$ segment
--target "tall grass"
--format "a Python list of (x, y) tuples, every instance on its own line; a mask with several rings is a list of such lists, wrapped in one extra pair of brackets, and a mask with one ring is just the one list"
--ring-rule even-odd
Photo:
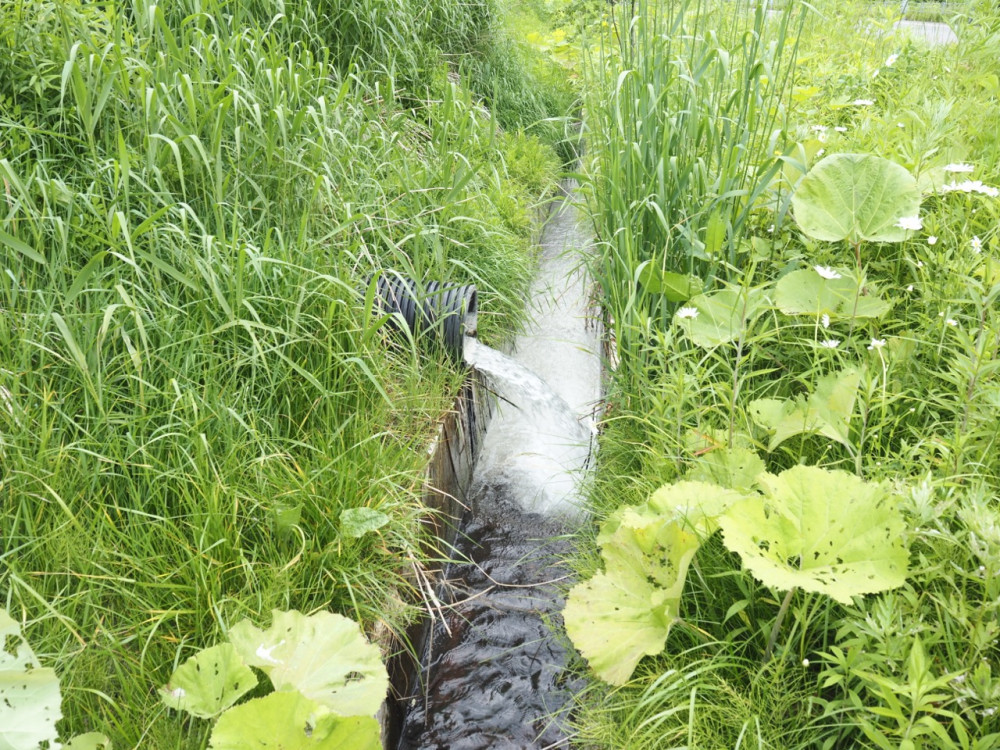
[[(451, 76), (444, 37), (468, 54), (504, 40), (500, 29), (474, 21), (494, 14), (491, 3), (279, 3), (178, 2), (117, 4), (51, 0), (19, 0), (0, 5), (0, 458), (0, 598), (64, 681), (65, 735), (96, 729), (110, 735), (117, 747), (203, 747), (206, 728), (165, 715), (154, 692), (177, 664), (244, 616), (266, 622), (270, 608), (330, 608), (360, 619), (368, 629), (399, 630), (415, 615), (412, 565), (422, 562), (421, 485), (426, 443), (461, 374), (409, 345), (388, 342), (363, 285), (370, 274), (388, 266), (419, 277), (479, 283), (485, 336), (499, 338), (516, 328), (531, 266), (531, 207), (551, 185), (559, 165), (549, 146), (523, 133), (499, 131), (477, 95)], [(340, 512), (362, 506), (380, 510), (391, 520), (376, 532), (357, 539), (340, 533)], [(455, 23), (466, 29), (458, 41), (449, 37)]]
[(593, 271), (602, 291), (606, 312), (614, 321), (618, 356), (627, 369), (641, 366), (640, 345), (648, 324), (662, 329), (669, 321), (675, 307), (661, 294), (649, 291), (640, 280), (645, 269), (695, 275), (707, 281), (728, 278), (750, 258), (746, 229), (767, 187), (780, 168), (787, 102), (797, 47), (796, 39), (807, 17), (803, 6), (792, 5), (773, 18), (760, 6), (692, 0), (659, 3), (643, 1), (615, 5), (598, 57), (591, 61), (596, 83), (588, 109), (590, 162), (588, 172), (592, 214), (600, 241)]

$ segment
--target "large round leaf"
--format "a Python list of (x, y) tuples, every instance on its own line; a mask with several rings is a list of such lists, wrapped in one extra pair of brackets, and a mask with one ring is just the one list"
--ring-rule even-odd
[(780, 590), (796, 588), (829, 595), (840, 603), (849, 604), (852, 596), (883, 591), (903, 585), (907, 574), (908, 553), (902, 538), (904, 523), (894, 498), (880, 484), (870, 484), (847, 472), (796, 465), (778, 475), (762, 474), (758, 480), (765, 490), (765, 501), (755, 498), (733, 505), (718, 519), (726, 546), (741, 556), (744, 566), (762, 583)]
[(907, 230), (897, 226), (901, 219), (919, 215), (921, 196), (916, 181), (904, 167), (878, 156), (863, 154), (835, 154), (822, 159), (801, 180), (792, 198), (793, 214), (800, 228), (810, 238), (827, 241), (862, 241), (899, 242), (905, 239)]
[(824, 314), (836, 319), (865, 318), (880, 317), (890, 309), (890, 304), (881, 298), (862, 294), (861, 284), (848, 274), (840, 274), (835, 278), (825, 278), (813, 269), (794, 271), (783, 276), (776, 284), (774, 297), (776, 305), (784, 313), (790, 315), (809, 315), (819, 317)]
[(380, 750), (379, 725), (374, 718), (367, 716), (342, 717), (331, 713), (322, 706), (297, 692), (275, 692), (267, 696), (248, 701), (222, 714), (213, 729), (209, 746), (213, 750), (246, 750), (251, 747), (260, 750)]
[(388, 677), (378, 648), (367, 641), (356, 622), (337, 614), (321, 611), (307, 617), (298, 611), (274, 611), (272, 627), (260, 630), (245, 619), (231, 628), (229, 638), (247, 665), (259, 668), (267, 674), (276, 690), (296, 690), (341, 715), (372, 715), (377, 711), (385, 697), (388, 687)]
[(166, 686), (160, 690), (161, 699), (167, 706), (176, 710), (184, 710), (197, 717), (204, 718), (214, 717), (234, 704), (237, 700), (256, 686), (258, 681), (253, 671), (243, 664), (234, 646), (229, 643), (223, 643), (203, 650), (193, 656), (175, 670)]
[(19, 625), (4, 610), (0, 610), (0, 748), (23, 750), (41, 747), (45, 743), (55, 743), (57, 738), (56, 723), (62, 717), (59, 681), (53, 669), (41, 667), (32, 649), (22, 636)]

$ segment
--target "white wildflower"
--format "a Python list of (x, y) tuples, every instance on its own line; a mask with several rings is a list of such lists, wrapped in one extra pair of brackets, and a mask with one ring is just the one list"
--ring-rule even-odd
[(898, 59), (899, 55), (897, 54), (892, 54), (886, 59), (885, 65), (889, 67), (893, 66)]
[(927, 237), (927, 244), (932, 246), (936, 244), (938, 240), (938, 237), (932, 235)]
[(945, 321), (947, 325), (952, 326), (956, 326), (958, 325), (956, 320), (954, 319), (949, 318)]
[(901, 217), (895, 225), (895, 227), (903, 229), (916, 231), (921, 229), (923, 225), (920, 217), (917, 214), (916, 216), (906, 217)]
[(835, 270), (829, 267), (817, 265), (813, 268), (822, 278), (830, 280), (842, 278), (841, 274)]
[(977, 254), (982, 252), (982, 243), (981, 239), (977, 236), (973, 236), (970, 242), (971, 248)]
[(804, 667), (808, 667), (810, 664), (810, 662), (808, 658), (802, 660), (802, 666)]
[(827, 130), (827, 126), (823, 125), (812, 125), (811, 130), (815, 132), (824, 132)]
[(914, 290), (914, 285), (912, 284), (910, 284), (906, 287), (906, 291), (911, 292)]
[(977, 193), (983, 194), (992, 197), (996, 197), (1000, 196), (1000, 189), (989, 185), (985, 185), (981, 180), (966, 180), (960, 183), (952, 182), (941, 187), (941, 192), (945, 193), (954, 192)]
[(699, 313), (698, 309), (694, 307), (682, 307), (676, 311), (676, 315), (678, 318), (685, 319), (693, 319), (698, 317)]
[(886, 344), (886, 340), (882, 339), (872, 338), (871, 343), (867, 348), (870, 350), (874, 350), (883, 348)]
[(843, 133), (847, 132), (848, 128), (843, 126), (835, 126), (834, 129), (836, 132)]
[(820, 342), (820, 347), (830, 349), (836, 349), (842, 341), (835, 339), (826, 339)]
[(874, 105), (874, 101), (869, 99), (857, 99), (853, 101), (853, 106), (870, 106)]
[(905, 123), (903, 122), (897, 122), (897, 127), (901, 128), (905, 128)]
[(821, 317), (821, 323), (824, 329), (828, 329), (830, 325), (830, 318), (829, 314), (825, 313)]
[(974, 171), (974, 166), (966, 163), (951, 163), (943, 167), (944, 172), (959, 173), (970, 173)]

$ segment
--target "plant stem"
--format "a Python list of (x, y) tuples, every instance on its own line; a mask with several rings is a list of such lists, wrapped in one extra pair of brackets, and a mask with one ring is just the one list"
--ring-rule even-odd
[(781, 604), (770, 633), (763, 659), (764, 665), (770, 660), (777, 638), (777, 637), (793, 596), (797, 590), (797, 587), (792, 587), (786, 594)]

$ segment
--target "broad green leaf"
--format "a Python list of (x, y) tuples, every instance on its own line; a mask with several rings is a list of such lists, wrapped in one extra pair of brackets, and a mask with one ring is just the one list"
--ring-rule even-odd
[(701, 293), (704, 285), (702, 280), (696, 276), (666, 271), (662, 271), (651, 262), (647, 262), (639, 272), (638, 280), (648, 292), (662, 294), (671, 302), (685, 302), (693, 296)]
[(749, 404), (750, 413), (755, 422), (773, 433), (768, 448), (770, 452), (790, 437), (800, 434), (819, 434), (850, 447), (849, 437), (850, 425), (861, 373), (853, 367), (837, 373), (832, 373), (820, 378), (813, 394), (793, 400), (773, 399), (756, 399)]
[(381, 750), (379, 723), (370, 716), (338, 716), (296, 691), (279, 692), (251, 700), (222, 713), (213, 729), (209, 744), (210, 750), (315, 750)]
[(160, 690), (161, 701), (171, 709), (186, 711), (199, 718), (212, 718), (233, 705), (237, 700), (256, 686), (258, 681), (252, 670), (244, 665), (235, 647), (229, 643), (223, 643), (203, 650), (191, 657), (174, 671), (167, 685)]
[(754, 488), (757, 476), (764, 471), (765, 465), (762, 459), (753, 451), (748, 448), (740, 446), (730, 448), (723, 445), (707, 449), (695, 458), (692, 467), (684, 476), (685, 480), (707, 482), (741, 492), (749, 492)]
[(601, 544), (601, 554), (608, 572), (623, 569), (629, 569), (644, 577), (650, 582), (668, 591), (672, 600), (678, 604), (689, 564), (700, 544), (698, 534), (691, 529), (689, 521), (676, 512), (665, 513), (654, 510), (651, 502), (647, 505), (627, 507), (618, 517), (617, 527)]
[(823, 277), (813, 269), (793, 271), (781, 278), (775, 286), (775, 303), (782, 312), (789, 315), (810, 315), (817, 318), (824, 313), (834, 318), (874, 318), (882, 315), (889, 310), (890, 304), (881, 298), (861, 295), (859, 283), (846, 272), (842, 273), (840, 278), (828, 279)]
[(880, 484), (870, 484), (847, 472), (796, 465), (776, 476), (765, 473), (759, 478), (765, 493), (764, 499), (752, 498), (733, 505), (718, 519), (726, 547), (740, 555), (745, 567), (763, 584), (781, 590), (797, 587), (830, 596), (839, 602), (849, 605), (852, 596), (889, 590), (903, 584), (907, 575), (908, 552), (902, 539), (904, 524), (895, 499)]
[(763, 311), (764, 296), (762, 290), (746, 290), (738, 288), (721, 290), (707, 295), (699, 295), (689, 300), (689, 304), (699, 312), (695, 318), (676, 319), (696, 345), (707, 348), (711, 348), (736, 340), (740, 335)]
[(112, 744), (109, 738), (98, 732), (90, 732), (75, 737), (63, 745), (63, 750), (113, 750)]
[(61, 698), (58, 677), (53, 669), (41, 667), (33, 651), (21, 634), (19, 625), (4, 610), (0, 610), (0, 750), (33, 750), (47, 743), (54, 747), (58, 734), (54, 725), (61, 719)]
[(708, 536), (717, 529), (716, 520), (718, 516), (734, 503), (744, 499), (745, 495), (741, 492), (706, 482), (685, 480), (659, 488), (650, 497), (648, 504), (650, 509), (669, 519), (678, 519), (686, 529), (692, 529), (701, 536)]
[(388, 515), (380, 511), (366, 507), (344, 509), (340, 514), (341, 531), (345, 535), (352, 538), (359, 538), (384, 526), (389, 523), (390, 519)]
[(899, 242), (907, 238), (907, 230), (895, 226), (901, 218), (918, 216), (921, 198), (916, 181), (905, 168), (885, 158), (864, 154), (833, 154), (822, 159), (800, 181), (792, 197), (793, 214), (802, 232), (814, 239), (828, 241), (858, 241)]
[(568, 594), (563, 613), (566, 630), (574, 645), (585, 658), (598, 677), (611, 684), (622, 685), (629, 679), (636, 665), (643, 656), (662, 652), (672, 621), (677, 617), (676, 598), (667, 590), (654, 585), (632, 568), (619, 568), (597, 574), (587, 581), (576, 585)]
[(266, 630), (259, 629), (245, 619), (231, 628), (229, 638), (246, 664), (259, 668), (267, 674), (276, 690), (296, 690), (341, 715), (374, 715), (384, 699), (388, 688), (388, 677), (378, 647), (368, 642), (357, 623), (338, 614), (320, 611), (307, 617), (298, 611), (285, 612), (274, 610), (272, 626)]

